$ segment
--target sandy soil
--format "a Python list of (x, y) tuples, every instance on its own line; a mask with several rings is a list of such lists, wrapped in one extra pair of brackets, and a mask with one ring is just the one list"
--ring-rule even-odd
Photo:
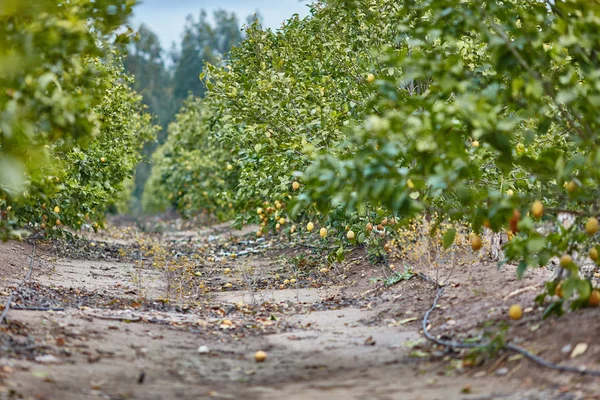
[[(279, 239), (260, 241), (244, 235), (253, 229), (233, 233), (226, 225), (192, 227), (169, 224), (161, 233), (144, 233), (128, 224), (97, 235), (87, 233), (79, 241), (39, 243), (31, 281), (16, 287), (27, 271), (32, 244), (11, 242), (0, 245), (0, 300), (3, 304), (12, 290), (16, 290), (14, 306), (52, 308), (56, 311), (9, 310), (7, 322), (0, 327), (0, 399), (306, 399), (600, 399), (600, 379), (549, 371), (511, 353), (471, 353), (437, 347), (424, 341), (420, 326), (425, 310), (431, 306), (435, 291), (431, 284), (416, 278), (387, 287), (377, 280), (389, 272), (381, 265), (372, 265), (361, 249), (354, 251), (343, 264), (325, 267), (322, 250), (299, 246)], [(545, 270), (529, 271), (522, 280), (516, 280), (512, 266), (499, 270), (489, 261), (456, 267), (429, 327), (436, 336), (463, 340), (489, 331), (557, 363), (600, 369), (600, 308), (591, 308), (542, 321), (542, 310), (532, 302), (551, 273)], [(526, 307), (524, 319), (514, 322), (505, 318), (510, 304), (518, 302)], [(586, 352), (572, 359), (572, 349), (585, 342)], [(267, 352), (266, 362), (255, 362), (254, 353), (259, 350)]]

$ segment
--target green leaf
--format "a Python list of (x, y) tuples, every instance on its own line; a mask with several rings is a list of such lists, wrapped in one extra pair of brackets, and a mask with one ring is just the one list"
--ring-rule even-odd
[(453, 243), (455, 239), (456, 235), (456, 230), (454, 229), (450, 229), (448, 230), (447, 230), (443, 237), (443, 247), (446, 249), (450, 247)]

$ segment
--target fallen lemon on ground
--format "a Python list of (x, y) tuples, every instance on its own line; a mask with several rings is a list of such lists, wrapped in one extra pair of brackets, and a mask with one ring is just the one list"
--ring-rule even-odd
[(262, 351), (257, 351), (254, 356), (256, 362), (263, 362), (266, 360), (267, 356), (266, 352)]
[(523, 311), (520, 305), (516, 304), (513, 305), (509, 307), (509, 318), (513, 320), (517, 320), (521, 319), (523, 315)]

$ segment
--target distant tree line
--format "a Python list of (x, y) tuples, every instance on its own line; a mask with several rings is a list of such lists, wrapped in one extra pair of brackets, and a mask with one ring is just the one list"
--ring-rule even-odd
[[(131, 44), (124, 65), (127, 72), (134, 76), (133, 88), (141, 94), (150, 114), (155, 115), (155, 121), (163, 128), (156, 143), (148, 144), (144, 150), (146, 160), (138, 165), (133, 196), (140, 199), (146, 181), (150, 173), (151, 166), (149, 162), (151, 154), (165, 141), (167, 128), (184, 101), (188, 96), (203, 97), (206, 88), (199, 78), (205, 62), (217, 63), (220, 59), (225, 59), (230, 49), (241, 41), (243, 37), (240, 22), (236, 14), (222, 10), (214, 11), (212, 21), (203, 9), (196, 20), (192, 14), (187, 16), (179, 44), (173, 43), (170, 51), (166, 52), (162, 46), (158, 37), (146, 24), (139, 27), (139, 39)], [(246, 22), (250, 23), (261, 16), (257, 14), (247, 18)]]

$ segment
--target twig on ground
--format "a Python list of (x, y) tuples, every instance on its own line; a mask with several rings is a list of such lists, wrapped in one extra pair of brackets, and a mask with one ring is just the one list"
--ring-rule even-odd
[(528, 291), (534, 290), (540, 288), (540, 285), (536, 285), (533, 285), (516, 290), (510, 293), (506, 296), (505, 296), (503, 300), (505, 301), (513, 297)]
[(61, 307), (37, 307), (17, 306), (10, 307), (14, 310), (25, 311), (64, 311), (65, 309)]
[(87, 316), (100, 319), (109, 320), (125, 321), (132, 322), (136, 322), (141, 320), (141, 317), (137, 316), (105, 316), (94, 314), (87, 314)]
[[(426, 312), (422, 320), (422, 327), (423, 333), (426, 339), (440, 346), (452, 348), (461, 348), (480, 349), (488, 347), (491, 344), (483, 342), (477, 342), (471, 343), (448, 340), (438, 339), (431, 334), (428, 328), (430, 314), (436, 309), (438, 301), (442, 296), (445, 290), (444, 286), (436, 285), (436, 295), (432, 305)], [(512, 343), (505, 343), (501, 346), (506, 350), (512, 351), (522, 355), (526, 358), (546, 368), (562, 372), (576, 373), (584, 375), (596, 376), (600, 377), (600, 370), (588, 370), (583, 366), (579, 367), (560, 365), (553, 363), (533, 354), (525, 349)], [(426, 280), (432, 281), (430, 277)], [(422, 274), (418, 275), (423, 278)]]

